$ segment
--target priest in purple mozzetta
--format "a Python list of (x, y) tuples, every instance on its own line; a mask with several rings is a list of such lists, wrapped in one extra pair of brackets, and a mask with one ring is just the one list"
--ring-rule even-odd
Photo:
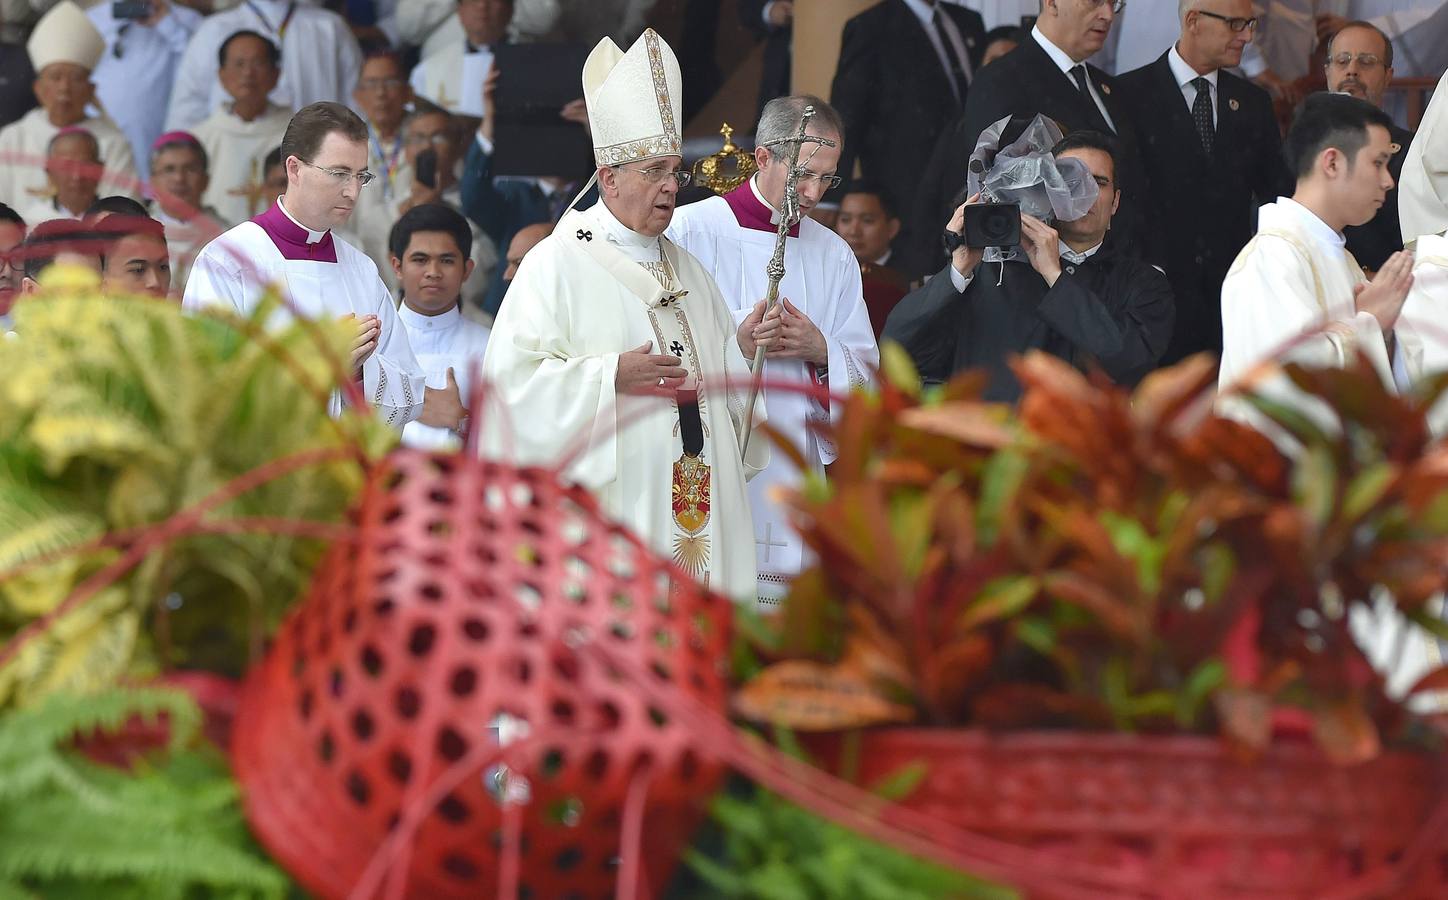
[[(770, 424), (802, 452), (811, 472), (818, 474), (836, 458), (833, 445), (809, 425), (829, 421), (840, 413), (842, 404), (824, 402), (800, 389), (819, 386), (841, 395), (870, 381), (880, 355), (863, 298), (860, 268), (847, 242), (807, 215), (829, 188), (839, 183), (835, 171), (841, 157), (843, 128), (838, 113), (819, 97), (795, 96), (771, 100), (764, 108), (756, 132), (758, 174), (729, 194), (678, 208), (666, 235), (701, 262), (712, 274), (737, 323), (750, 314), (768, 289), (767, 265), (774, 252), (789, 167), (789, 145), (766, 147), (766, 143), (796, 136), (806, 105), (816, 109), (806, 134), (833, 140), (835, 147), (805, 142), (800, 155), (797, 187), (803, 220), (790, 227), (785, 248), (785, 274), (779, 288), (780, 338), (770, 343), (763, 374)], [(792, 528), (774, 485), (796, 488), (804, 475), (787, 454), (774, 454), (770, 466), (749, 484), (753, 513), (760, 597), (766, 600), (782, 596), (790, 581), (809, 561), (804, 545)]]
[[(348, 221), (359, 194), (374, 177), (366, 170), (368, 133), (364, 121), (340, 103), (320, 102), (304, 107), (292, 117), (280, 146), (289, 186), (267, 211), (225, 232), (207, 245), (196, 258), (184, 292), (183, 304), (189, 311), (216, 303), (248, 316), (271, 285), (281, 289), (290, 305), (290, 314), (316, 318), (354, 319), (357, 330), (351, 349), (351, 364), (360, 371), (364, 396), (387, 423), (399, 429), (412, 420), (427, 421), (425, 377), (396, 314), (394, 303), (372, 259), (331, 232)], [(333, 414), (340, 411), (340, 397), (333, 397)]]

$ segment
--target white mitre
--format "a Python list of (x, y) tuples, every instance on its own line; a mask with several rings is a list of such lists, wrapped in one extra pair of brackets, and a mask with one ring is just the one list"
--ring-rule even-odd
[(34, 72), (39, 73), (52, 63), (72, 63), (92, 72), (105, 50), (105, 41), (80, 7), (71, 0), (62, 0), (44, 15), (36, 25), (26, 46)]
[(595, 158), (598, 166), (611, 166), (626, 162), (681, 154), (682, 148), (679, 127), (682, 117), (682, 79), (677, 58), (666, 42), (652, 29), (647, 29), (625, 54), (610, 39), (604, 37), (590, 54), (583, 69), (582, 81), (594, 146)]

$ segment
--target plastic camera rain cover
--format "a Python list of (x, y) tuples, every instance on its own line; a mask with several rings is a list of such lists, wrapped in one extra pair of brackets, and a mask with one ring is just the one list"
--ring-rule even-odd
[[(983, 131), (970, 158), (967, 186), (969, 195), (979, 194), (982, 202), (1019, 203), (1022, 213), (1049, 223), (1059, 220), (1072, 221), (1086, 215), (1099, 196), (1099, 187), (1085, 164), (1074, 158), (1057, 160), (1050, 151), (1062, 138), (1061, 130), (1052, 119), (1037, 114), (1017, 137), (1002, 149), (998, 146), (1013, 122), (1011, 117), (1003, 118)], [(1000, 248), (987, 248), (985, 261), (999, 261), (1016, 257), (1015, 250), (1003, 252)]]

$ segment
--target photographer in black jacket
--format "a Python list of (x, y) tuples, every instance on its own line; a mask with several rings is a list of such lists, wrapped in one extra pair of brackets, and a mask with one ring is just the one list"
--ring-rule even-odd
[[(1117, 152), (1114, 140), (1099, 132), (1076, 131), (1052, 148), (1055, 159), (1076, 158), (1090, 170), (1101, 193), (1084, 216), (1052, 227), (1034, 217), (1022, 214), (1021, 258), (982, 265), (983, 249), (961, 246), (953, 252), (951, 263), (924, 286), (906, 296), (891, 312), (881, 338), (901, 342), (926, 378), (942, 380), (965, 368), (983, 368), (989, 375), (985, 399), (1014, 403), (1021, 389), (1008, 365), (1009, 357), (1037, 348), (1066, 360), (1082, 370), (1095, 366), (1119, 383), (1133, 384), (1155, 367), (1171, 336), (1174, 312), (1172, 292), (1164, 274), (1106, 239), (1121, 196), (1116, 182)], [(974, 198), (957, 208), (946, 230), (962, 233), (965, 208)]]

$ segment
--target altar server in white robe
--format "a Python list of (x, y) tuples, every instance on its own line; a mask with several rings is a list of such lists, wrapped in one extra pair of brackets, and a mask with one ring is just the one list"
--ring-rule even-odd
[(754, 602), (756, 582), (754, 544), (746, 480), (769, 462), (768, 441), (755, 437), (745, 458), (738, 439), (748, 387), (747, 353), (775, 334), (754, 316), (737, 328), (705, 267), (663, 235), (673, 214), (681, 173), (681, 80), (677, 60), (669, 47), (651, 28), (624, 54), (606, 37), (590, 54), (582, 77), (594, 145), (601, 201), (586, 211), (566, 213), (552, 234), (532, 249), (521, 264), (494, 326), (483, 368), (490, 391), (478, 425), (483, 453), (522, 464), (561, 465), (564, 476), (596, 494), (605, 511), (704, 585), (742, 602)]
[(237, 7), (206, 17), (192, 37), (178, 67), (166, 118), (166, 130), (190, 130), (228, 100), (217, 77), (218, 54), (224, 40), (243, 29), (261, 34), (280, 48), (282, 61), (281, 77), (270, 100), (293, 111), (317, 101), (346, 102), (358, 81), (362, 60), (361, 50), (345, 19), (306, 0), (248, 0)]
[[(1291, 454), (1297, 447), (1228, 392), (1249, 385), (1330, 426), (1331, 416), (1320, 402), (1297, 391), (1271, 364), (1275, 361), (1292, 361), (1322, 367), (1343, 367), (1364, 353), (1388, 388), (1404, 390), (1422, 373), (1422, 346), (1408, 328), (1398, 328), (1400, 312), (1413, 284), (1413, 253), (1403, 250), (1391, 256), (1370, 283), (1345, 247), (1343, 228), (1371, 220), (1393, 183), (1387, 167), (1392, 151), (1387, 115), (1367, 101), (1343, 94), (1322, 93), (1309, 97), (1286, 138), (1284, 152), (1297, 177), (1295, 194), (1261, 207), (1257, 235), (1240, 253), (1223, 285), (1222, 307), (1224, 343), (1219, 379), (1219, 408), (1261, 428)], [(1400, 694), (1431, 666), (1438, 650), (1418, 633), (1398, 647), (1405, 626), (1386, 600), (1374, 610), (1354, 609), (1352, 630), (1366, 654), (1388, 679), (1390, 690)]]
[[(842, 395), (871, 381), (880, 356), (863, 297), (860, 269), (847, 242), (808, 215), (824, 194), (841, 179), (835, 173), (843, 149), (842, 124), (838, 112), (818, 97), (797, 96), (774, 99), (764, 106), (756, 131), (758, 174), (732, 192), (680, 208), (666, 234), (711, 271), (737, 322), (743, 321), (767, 293), (767, 266), (774, 252), (789, 167), (789, 147), (763, 145), (796, 135), (806, 105), (816, 109), (807, 133), (835, 142), (835, 147), (806, 143), (801, 153), (798, 189), (801, 221), (791, 226), (785, 248), (785, 274), (779, 289), (783, 338), (771, 345), (763, 370), (764, 392), (772, 426), (802, 452), (812, 471), (818, 475), (835, 459), (835, 447), (811, 427), (838, 415), (843, 405), (799, 392), (814, 387)], [(797, 488), (803, 475), (787, 455), (778, 454), (767, 471), (750, 484), (761, 598), (778, 599), (810, 560), (799, 535), (790, 527), (786, 508), (778, 498), (776, 487)]]
[[(349, 219), (358, 194), (373, 178), (367, 170), (367, 129), (359, 116), (337, 103), (316, 103), (294, 114), (281, 144), (288, 179), (286, 192), (264, 213), (225, 232), (201, 250), (184, 291), (183, 306), (193, 310), (209, 304), (223, 305), (244, 316), (252, 312), (269, 286), (280, 287), (291, 309), (277, 312), (278, 324), (292, 315), (355, 320), (356, 336), (351, 348), (351, 367), (361, 370), (363, 395), (387, 423), (399, 429), (422, 414), (425, 401), (436, 403), (425, 389), (423, 373), (413, 354), (390, 295), (370, 258), (332, 233)], [(341, 396), (332, 398), (332, 413), (340, 412)]]
[(26, 46), (36, 76), (35, 90), (40, 106), (0, 131), (0, 201), (18, 209), (49, 196), (44, 161), (50, 141), (63, 129), (80, 126), (96, 137), (106, 174), (100, 193), (136, 196), (134, 157), (127, 137), (105, 114), (87, 115), (87, 108), (94, 98), (95, 88), (90, 76), (105, 49), (103, 38), (81, 9), (70, 0), (63, 0), (41, 18)]
[(411, 421), (403, 430), (403, 444), (428, 450), (457, 449), (466, 417), (472, 379), (484, 359), (490, 329), (462, 316), (462, 285), (475, 267), (470, 257), (473, 232), (469, 222), (462, 214), (442, 202), (414, 206), (395, 223), (390, 234), (391, 266), (402, 291), (402, 305), (397, 312), (430, 388), (456, 392), (457, 403), (440, 422)]

